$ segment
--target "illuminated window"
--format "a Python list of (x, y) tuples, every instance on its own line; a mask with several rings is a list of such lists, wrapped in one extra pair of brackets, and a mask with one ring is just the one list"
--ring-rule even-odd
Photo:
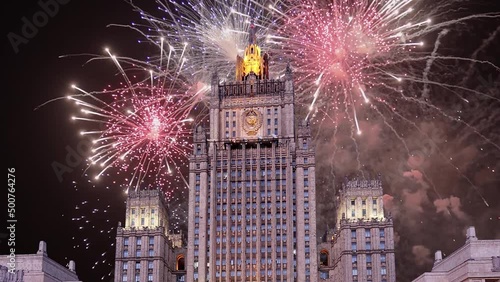
[(366, 257), (366, 261), (367, 263), (371, 263), (372, 261), (372, 255), (371, 254), (367, 254)]
[(386, 275), (387, 274), (386, 267), (381, 267), (381, 275)]
[(379, 231), (379, 236), (381, 237), (385, 237), (385, 230), (382, 228), (380, 228)]
[(323, 266), (328, 266), (329, 254), (327, 250), (322, 250), (320, 253), (320, 265)]
[(387, 262), (386, 261), (386, 254), (381, 254), (380, 257), (380, 261), (383, 263)]

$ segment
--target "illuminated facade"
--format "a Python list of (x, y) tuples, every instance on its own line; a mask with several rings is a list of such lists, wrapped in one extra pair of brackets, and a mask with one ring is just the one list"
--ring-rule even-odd
[(47, 252), (47, 245), (45, 241), (40, 241), (38, 250), (36, 254), (15, 254), (15, 262), (12, 262), (12, 257), (9, 255), (0, 255), (0, 281), (3, 282), (81, 282), (76, 273), (76, 265), (75, 261), (71, 260), (67, 263), (66, 267), (48, 257)]
[(467, 229), (466, 237), (466, 241), (464, 245), (443, 259), (443, 254), (439, 249), (435, 254), (435, 259), (433, 269), (429, 272), (425, 272), (412, 282), (439, 282), (443, 281), (458, 282), (496, 282), (500, 281), (500, 240), (479, 240), (476, 236), (475, 228), (472, 226)]
[(262, 53), (256, 42), (253, 24), (250, 29), (250, 39), (243, 58), (237, 59), (236, 82), (222, 84), (215, 73), (213, 77), (210, 98), (210, 127), (206, 130), (200, 126), (196, 128), (193, 138), (194, 147), (189, 169), (189, 212), (187, 266), (187, 281), (317, 281), (315, 186), (315, 158), (308, 124), (295, 124), (293, 82), (291, 68), (287, 67), (284, 78), (279, 80), (268, 80), (268, 56)]
[(184, 273), (183, 253), (179, 241), (182, 239), (177, 235), (172, 235), (168, 234), (168, 218), (167, 207), (163, 193), (157, 190), (130, 191), (127, 199), (125, 225), (117, 227), (115, 266), (115, 282), (135, 281), (146, 282), (167, 282), (184, 281)]
[(335, 232), (326, 235), (325, 243), (319, 245), (320, 263), (320, 281), (356, 281), (379, 282), (395, 282), (394, 232), (392, 219), (384, 215), (382, 196), (383, 196), (381, 179), (361, 180), (345, 180), (340, 194), (337, 213), (338, 217)]

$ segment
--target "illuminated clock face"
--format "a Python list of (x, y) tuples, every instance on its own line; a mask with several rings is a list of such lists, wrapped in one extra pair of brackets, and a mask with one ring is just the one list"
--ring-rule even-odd
[(243, 123), (243, 128), (245, 132), (249, 135), (256, 135), (262, 124), (262, 115), (258, 110), (250, 109), (243, 112), (243, 117), (242, 115)]

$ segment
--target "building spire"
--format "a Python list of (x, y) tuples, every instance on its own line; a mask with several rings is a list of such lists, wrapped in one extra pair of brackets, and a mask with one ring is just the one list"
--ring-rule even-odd
[(252, 18), (250, 23), (249, 32), (249, 45), (256, 44), (257, 44), (256, 33), (255, 25), (254, 23), (254, 19)]

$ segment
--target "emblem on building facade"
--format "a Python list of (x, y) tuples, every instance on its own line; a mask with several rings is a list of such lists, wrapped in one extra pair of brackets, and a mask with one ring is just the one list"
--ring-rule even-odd
[(243, 130), (245, 131), (247, 135), (252, 135), (250, 136), (256, 135), (258, 130), (259, 130), (262, 125), (262, 115), (258, 110), (250, 109), (244, 111), (242, 117)]

